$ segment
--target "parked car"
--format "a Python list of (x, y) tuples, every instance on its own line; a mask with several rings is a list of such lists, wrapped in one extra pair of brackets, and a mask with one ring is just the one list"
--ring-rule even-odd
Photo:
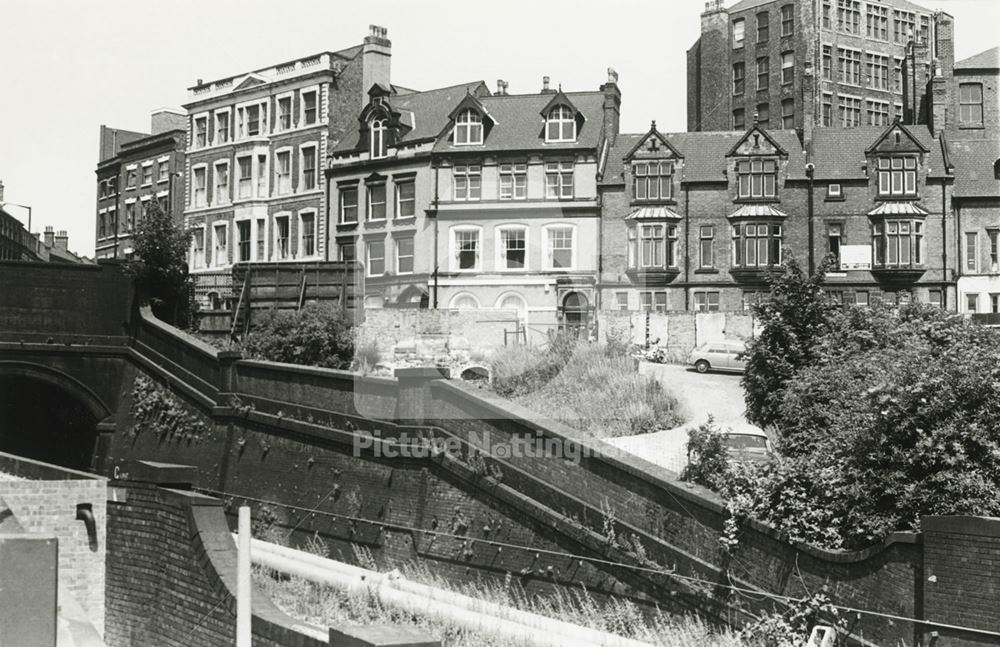
[(758, 427), (747, 423), (726, 429), (724, 442), (730, 461), (767, 462), (773, 457), (773, 449), (771, 443), (765, 432)]
[(743, 341), (735, 340), (724, 340), (722, 341), (714, 341), (705, 343), (695, 349), (689, 356), (689, 361), (699, 373), (705, 373), (710, 370), (744, 372), (746, 347)]

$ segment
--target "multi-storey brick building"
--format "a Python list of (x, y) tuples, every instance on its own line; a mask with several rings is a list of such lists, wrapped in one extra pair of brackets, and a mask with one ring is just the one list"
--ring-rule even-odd
[(358, 115), (356, 132), (347, 135), (331, 153), (326, 174), (331, 220), (329, 225), (336, 247), (336, 260), (347, 261), (360, 260), (366, 267), (366, 307), (407, 306), (427, 307), (431, 305), (428, 281), (434, 271), (434, 221), (426, 216), (435, 196), (431, 153), (451, 110), (466, 96), (482, 97), (490, 94), (483, 81), (477, 82), (417, 93), (377, 83), (369, 90), (370, 100)]
[(602, 309), (642, 310), (739, 310), (754, 302), (766, 287), (766, 275), (794, 254), (806, 267), (815, 267), (830, 253), (836, 258), (827, 278), (827, 289), (847, 303), (867, 304), (873, 299), (955, 304), (954, 278), (949, 258), (955, 246), (955, 226), (947, 203), (953, 181), (942, 140), (923, 126), (906, 127), (897, 122), (889, 127), (822, 128), (803, 146), (793, 130), (769, 131), (755, 124), (742, 133), (724, 132), (664, 134), (653, 128), (643, 135), (620, 135), (609, 157), (608, 172), (600, 181), (603, 208), (600, 287)]
[(938, 58), (952, 56), (952, 19), (948, 14), (931, 12), (905, 0), (820, 0), (804, 2), (789, 0), (743, 0), (727, 10), (721, 0), (710, 0), (702, 17), (700, 38), (688, 52), (688, 131), (742, 130), (752, 122), (755, 114), (764, 128), (801, 130), (808, 126), (888, 126), (898, 115), (906, 124), (929, 123), (927, 86)]
[(367, 306), (410, 304), (436, 308), (474, 309), (495, 307), (520, 312), (520, 323), (540, 332), (561, 325), (584, 327), (594, 308), (600, 214), (595, 180), (605, 153), (618, 129), (621, 96), (614, 71), (599, 91), (567, 93), (550, 87), (546, 76), (541, 93), (509, 96), (504, 82), (498, 82), (498, 92), (492, 95), (481, 81), (417, 94), (378, 84), (371, 89), (369, 103), (360, 114), (358, 136), (346, 139), (333, 152), (327, 174), (331, 204), (337, 205), (336, 237), (340, 260), (359, 259), (366, 267)]
[(189, 268), (196, 279), (196, 292), (205, 305), (219, 305), (231, 296), (230, 272), (233, 262), (297, 262), (323, 259), (327, 256), (326, 199), (322, 184), (321, 164), (330, 149), (352, 128), (359, 110), (367, 101), (367, 90), (377, 83), (388, 83), (391, 45), (383, 28), (374, 26), (362, 45), (343, 50), (322, 53), (214, 81), (198, 83), (189, 89), (191, 100), (185, 107), (189, 118), (186, 181), (186, 225), (192, 233)]
[(97, 259), (130, 258), (133, 252), (132, 233), (136, 223), (143, 217), (152, 202), (156, 201), (164, 211), (172, 214), (181, 223), (184, 187), (180, 175), (184, 167), (186, 120), (183, 114), (169, 110), (160, 110), (152, 114), (150, 134), (101, 126), (97, 175), (97, 211), (95, 223), (95, 255)]

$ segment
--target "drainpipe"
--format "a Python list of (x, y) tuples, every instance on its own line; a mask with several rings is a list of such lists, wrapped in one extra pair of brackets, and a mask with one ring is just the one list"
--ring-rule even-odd
[(684, 308), (686, 312), (690, 308), (689, 299), (690, 244), (690, 225), (689, 202), (690, 190), (689, 185), (683, 183), (685, 199), (684, 215), (685, 219), (685, 250), (684, 281), (685, 285), (684, 290)]
[(435, 164), (434, 169), (435, 184), (434, 185), (434, 239), (433, 294), (433, 309), (438, 310), (438, 296), (439, 252), (438, 248), (439, 244), (439, 234), (438, 215), (437, 211), (439, 202), (439, 195), (438, 191), (439, 183), (439, 167)]
[(808, 237), (808, 265), (810, 277), (815, 273), (814, 226), (814, 163), (806, 163), (805, 170), (808, 178), (807, 211)]
[[(942, 287), (942, 309), (947, 309), (947, 283), (948, 279), (947, 270), (948, 269), (947, 260), (946, 214), (947, 202), (946, 196), (947, 188), (947, 183), (942, 180), (942, 213), (941, 217), (942, 237), (942, 278), (945, 283)], [(957, 288), (957, 280), (956, 283), (956, 312), (958, 303)], [(960, 236), (957, 234), (955, 239), (960, 240)], [(962, 257), (958, 256), (959, 260)]]
[(960, 297), (958, 289), (958, 282), (963, 275), (963, 261), (961, 246), (962, 237), (961, 216), (961, 208), (956, 205), (955, 208), (956, 232), (956, 279), (955, 283), (956, 291), (956, 296), (955, 311), (957, 314), (960, 310)]

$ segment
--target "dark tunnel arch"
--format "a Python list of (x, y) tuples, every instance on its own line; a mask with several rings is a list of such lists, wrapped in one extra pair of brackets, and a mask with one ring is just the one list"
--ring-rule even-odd
[(98, 432), (98, 423), (111, 413), (107, 406), (85, 385), (66, 373), (44, 366), (20, 362), (0, 362), (0, 451), (79, 470), (89, 470), (92, 464)]

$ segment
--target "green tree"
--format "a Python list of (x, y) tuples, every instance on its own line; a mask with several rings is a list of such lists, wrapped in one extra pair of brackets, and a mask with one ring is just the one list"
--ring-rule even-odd
[(133, 236), (135, 259), (128, 262), (127, 269), (135, 279), (140, 301), (150, 305), (154, 313), (159, 319), (180, 327), (189, 327), (191, 323), (190, 300), (190, 288), (186, 258), (190, 236), (170, 215), (162, 210), (157, 202), (153, 201), (144, 218), (137, 223)]
[(812, 276), (808, 276), (795, 258), (789, 258), (782, 271), (773, 273), (769, 278), (770, 297), (754, 307), (753, 312), (762, 327), (762, 333), (748, 344), (746, 371), (742, 379), (747, 407), (747, 417), (757, 425), (766, 426), (775, 421), (785, 385), (800, 368), (810, 365), (817, 357), (816, 350), (819, 339), (830, 330), (833, 323), (839, 316), (839, 310), (822, 290), (823, 278), (830, 266), (830, 258), (826, 259)]
[(349, 314), (339, 307), (328, 303), (309, 303), (299, 311), (270, 311), (255, 317), (254, 324), (241, 349), (250, 357), (272, 361), (337, 369), (346, 369), (350, 367), (354, 352), (353, 330)]

